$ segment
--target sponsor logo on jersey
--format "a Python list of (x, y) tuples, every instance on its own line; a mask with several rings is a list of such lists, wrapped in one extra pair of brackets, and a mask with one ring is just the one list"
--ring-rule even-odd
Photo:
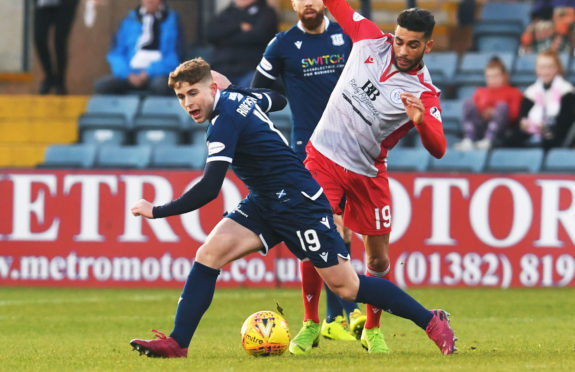
[(302, 43), (302, 41), (298, 41), (294, 42), (294, 45), (298, 48), (296, 49), (301, 49)]
[(435, 107), (430, 108), (430, 114), (439, 121), (442, 122), (441, 114), (438, 108), (434, 106)]
[(369, 80), (362, 86), (362, 90), (364, 91), (371, 101), (375, 101), (376, 99), (380, 94), (380, 93), (376, 86)]
[(209, 142), (208, 145), (208, 155), (211, 155), (216, 154), (224, 150), (225, 148), (225, 144), (220, 142)]
[(374, 61), (374, 60), (370, 55), (364, 62), (364, 63), (369, 64), (373, 63)]
[(307, 68), (319, 66), (343, 64), (345, 63), (345, 55), (341, 54), (333, 54), (331, 55), (325, 55), (313, 57), (302, 58), (301, 62), (302, 64), (302, 68)]
[(366, 17), (364, 17), (360, 14), (356, 12), (353, 15), (353, 21), (358, 22), (364, 19)]
[(391, 90), (390, 97), (391, 101), (396, 104), (400, 104), (402, 103), (400, 95), (402, 93), (402, 89), (398, 88)]
[(332, 36), (331, 34), (332, 44), (335, 46), (339, 46), (344, 45), (345, 42), (342, 34), (333, 34)]
[(272, 70), (273, 67), (271, 63), (270, 63), (264, 56), (260, 62), (260, 66), (265, 70), (268, 71)]
[(330, 227), (329, 221), (327, 216), (323, 217), (322, 216), (322, 220), (321, 218), (320, 223), (322, 223), (324, 225), (329, 229)]
[(328, 257), (328, 252), (323, 252), (319, 254), (322, 259), (327, 263)]

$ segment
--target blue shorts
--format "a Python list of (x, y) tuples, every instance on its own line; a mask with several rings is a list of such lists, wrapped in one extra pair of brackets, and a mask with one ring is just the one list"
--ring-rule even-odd
[(343, 240), (337, 231), (330, 206), (326, 196), (322, 193), (317, 199), (313, 200), (303, 196), (294, 198), (287, 202), (258, 197), (253, 197), (251, 193), (230, 213), (225, 216), (232, 219), (252, 231), (259, 236), (264, 246), (261, 253), (266, 254), (269, 249), (283, 241), (294, 255), (301, 260), (308, 258), (315, 267), (323, 268), (338, 265), (338, 256), (348, 260), (350, 257)]

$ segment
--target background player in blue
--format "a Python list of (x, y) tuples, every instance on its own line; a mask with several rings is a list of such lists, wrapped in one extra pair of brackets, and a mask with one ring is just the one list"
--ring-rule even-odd
[[(292, 6), (300, 20), (287, 31), (278, 33), (268, 45), (258, 66), (251, 87), (282, 88), (278, 81), (280, 76), (290, 104), (292, 116), (291, 146), (303, 163), (306, 156), (305, 148), (312, 133), (320, 119), (331, 93), (339, 78), (351, 50), (352, 42), (337, 23), (330, 21), (325, 15), (325, 7), (322, 0), (292, 0)], [(366, 317), (359, 310), (357, 304), (343, 301), (332, 293), (326, 285), (326, 318), (320, 328), (318, 305), (321, 292), (322, 282), (310, 261), (302, 261), (300, 265), (304, 311), (304, 328), (307, 332), (300, 332), (294, 339), (294, 343), (301, 337), (313, 339), (316, 346), (320, 335), (332, 339), (353, 341), (361, 336)], [(351, 230), (344, 228), (340, 214), (334, 216), (349, 250), (352, 236)]]
[[(169, 84), (174, 90), (181, 105), (198, 124), (209, 119), (208, 135), (208, 158), (202, 179), (179, 198), (164, 205), (155, 207), (142, 198), (130, 209), (134, 215), (155, 218), (185, 213), (201, 207), (217, 196), (229, 165), (246, 185), (250, 193), (239, 205), (216, 225), (196, 254), (195, 260), (178, 303), (173, 330), (169, 337), (156, 330), (157, 340), (132, 339), (131, 346), (147, 356), (170, 357), (186, 357), (192, 337), (203, 315), (211, 303), (220, 269), (224, 265), (249, 253), (260, 251), (266, 253), (268, 248), (283, 240), (294, 255), (302, 260), (306, 256), (316, 267), (323, 279), (337, 295), (347, 300), (366, 302), (388, 310), (394, 314), (411, 320), (424, 330), (445, 355), (453, 352), (455, 338), (446, 313), (442, 310), (428, 310), (392, 283), (384, 279), (358, 276), (352, 267), (343, 241), (335, 229), (330, 205), (322, 189), (288, 146), (259, 105), (270, 104), (262, 95), (246, 95), (229, 90), (219, 91), (211, 76), (209, 64), (199, 57), (183, 63), (170, 74)], [(271, 109), (277, 108), (272, 94), (272, 102)]]

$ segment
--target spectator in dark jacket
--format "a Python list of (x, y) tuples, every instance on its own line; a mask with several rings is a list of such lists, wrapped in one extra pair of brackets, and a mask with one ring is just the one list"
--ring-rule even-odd
[(179, 65), (182, 46), (182, 38), (179, 15), (160, 0), (141, 0), (141, 5), (130, 11), (122, 23), (113, 41), (113, 45), (107, 56), (113, 74), (102, 78), (96, 82), (95, 91), (100, 94), (122, 94), (137, 90), (145, 91), (155, 95), (173, 95), (173, 90), (168, 87), (168, 74)]
[(227, 76), (235, 85), (249, 87), (256, 68), (267, 45), (277, 32), (278, 28), (278, 19), (275, 10), (267, 4), (265, 0), (234, 0), (231, 4), (209, 22), (207, 30), (207, 39), (215, 48), (211, 61), (212, 68)]

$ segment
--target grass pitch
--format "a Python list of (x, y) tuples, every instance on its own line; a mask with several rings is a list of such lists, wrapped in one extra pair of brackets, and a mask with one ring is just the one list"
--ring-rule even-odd
[[(452, 313), (452, 325), (459, 340), (456, 344), (460, 351), (446, 358), (418, 327), (409, 321), (387, 314), (383, 314), (383, 331), (392, 353), (384, 356), (367, 355), (358, 342), (336, 342), (323, 339), (309, 357), (295, 357), (287, 353), (279, 357), (255, 358), (247, 355), (240, 345), (240, 327), (246, 317), (259, 310), (275, 310), (274, 299), (283, 307), (293, 336), (299, 329), (303, 312), (299, 289), (218, 289), (211, 307), (204, 317), (191, 344), (188, 359), (159, 359), (147, 358), (131, 351), (130, 338), (152, 338), (151, 327), (170, 334), (180, 290), (134, 289), (81, 289), (0, 288), (0, 371), (262, 371), (361, 371), (378, 370), (401, 371), (544, 371), (575, 371), (575, 289), (425, 289), (408, 291), (428, 308), (442, 307)], [(325, 307), (322, 298), (321, 309)]]

